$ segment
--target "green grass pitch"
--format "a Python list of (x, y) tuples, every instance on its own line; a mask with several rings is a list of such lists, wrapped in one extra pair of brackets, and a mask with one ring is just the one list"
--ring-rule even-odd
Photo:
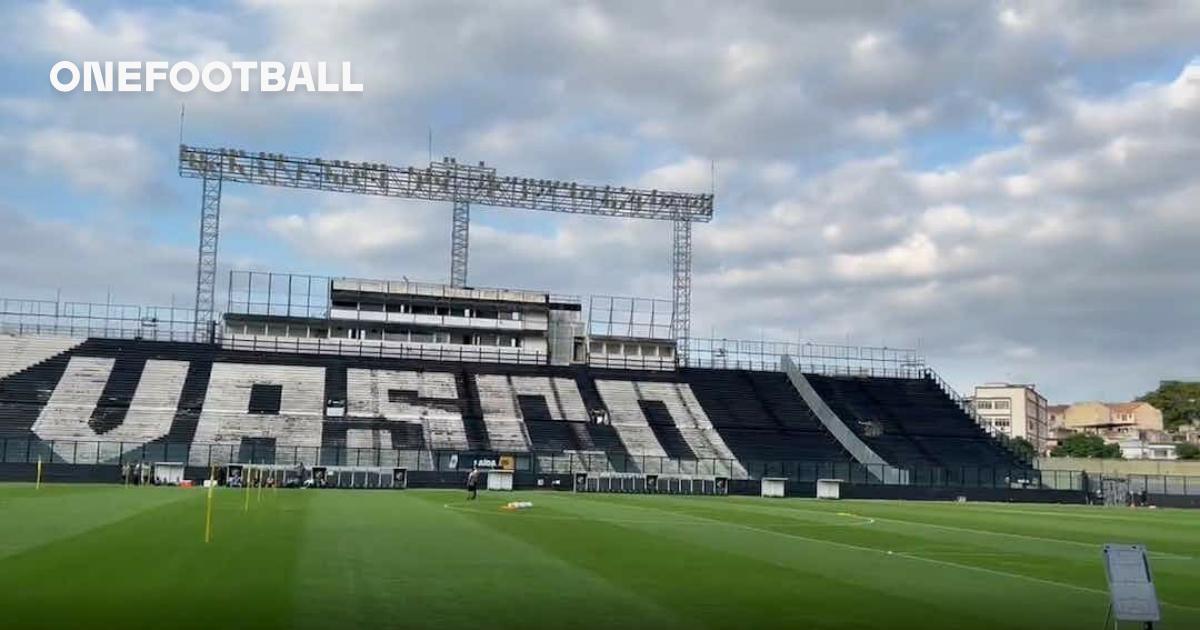
[[(482, 494), (472, 503), (459, 491), (251, 491), (224, 489), (215, 491), (213, 542), (204, 544), (205, 489), (0, 485), (0, 627), (209, 628), (594, 628), (1090, 628), (1101, 628), (1108, 602), (1099, 545), (1109, 541), (1147, 543), (1164, 613), (1163, 628), (1200, 628), (1200, 512), (1033, 505), (927, 503), (541, 493)], [(533, 509), (509, 513), (500, 509), (505, 501), (532, 500)]]

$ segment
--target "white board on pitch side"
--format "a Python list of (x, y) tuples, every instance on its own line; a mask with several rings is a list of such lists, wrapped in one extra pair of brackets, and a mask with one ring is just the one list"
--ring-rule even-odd
[(489, 491), (513, 491), (513, 471), (497, 469), (487, 471), (487, 475), (486, 486)]
[(1105, 544), (1103, 551), (1114, 617), (1121, 621), (1130, 621), (1155, 622), (1160, 620), (1160, 611), (1145, 545)]
[(781, 478), (765, 477), (761, 479), (761, 496), (766, 497), (780, 498), (785, 496), (787, 478)]

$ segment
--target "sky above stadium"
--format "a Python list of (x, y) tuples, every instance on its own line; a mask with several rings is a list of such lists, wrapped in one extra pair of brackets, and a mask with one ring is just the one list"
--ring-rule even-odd
[[(918, 347), (960, 391), (982, 381), (1036, 382), (1052, 402), (1136, 397), (1168, 378), (1200, 377), (1200, 2), (1032, 2), (383, 2), (9, 2), (0, 3), (0, 78), (0, 297), (117, 300), (145, 304), (190, 303), (194, 292), (199, 184), (175, 174), (180, 105), (186, 104), (185, 142), (193, 144), (410, 165), (426, 164), (430, 129), (434, 155), (486, 162), (503, 174), (716, 193), (716, 220), (695, 230), (693, 333), (700, 336)], [(221, 266), (233, 268), (444, 281), (448, 275), (449, 210), (444, 204), (233, 186), (223, 196)], [(670, 297), (670, 225), (481, 208), (472, 214), (470, 284), (518, 286), (564, 293)], [(352, 61), (362, 94), (58, 93), (48, 83), (49, 67), (58, 60), (209, 60)]]

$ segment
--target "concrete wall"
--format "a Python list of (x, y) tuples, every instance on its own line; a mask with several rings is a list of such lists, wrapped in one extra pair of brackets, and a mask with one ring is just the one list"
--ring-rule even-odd
[(1119, 475), (1137, 474), (1154, 475), (1200, 476), (1200, 461), (1128, 460), (1113, 460), (1082, 458), (1039, 458), (1034, 462), (1037, 468), (1047, 470), (1084, 471), (1091, 473)]

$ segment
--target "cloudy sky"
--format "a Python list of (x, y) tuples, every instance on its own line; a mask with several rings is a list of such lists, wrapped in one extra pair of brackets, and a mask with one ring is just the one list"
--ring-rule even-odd
[[(435, 155), (487, 161), (502, 173), (701, 192), (717, 187), (716, 219), (695, 231), (694, 331), (697, 335), (916, 347), (961, 391), (988, 379), (1036, 382), (1053, 402), (1136, 397), (1164, 378), (1200, 377), (1200, 2), (792, 2), (391, 1), (134, 3), (0, 1), (0, 223), (0, 296), (104, 299), (153, 304), (192, 300), (200, 187), (174, 171), (180, 105), (186, 102), (185, 140), (193, 144), (416, 165), (428, 162), (427, 135), (432, 128)], [(441, 204), (227, 186), (222, 216), (221, 267), (443, 281), (448, 274), (449, 211)], [(670, 225), (483, 208), (473, 214), (470, 281), (476, 285), (533, 287), (568, 293), (670, 297)], [(49, 86), (48, 68), (57, 60), (210, 60), (351, 61), (365, 88), (363, 94), (59, 94)]]

